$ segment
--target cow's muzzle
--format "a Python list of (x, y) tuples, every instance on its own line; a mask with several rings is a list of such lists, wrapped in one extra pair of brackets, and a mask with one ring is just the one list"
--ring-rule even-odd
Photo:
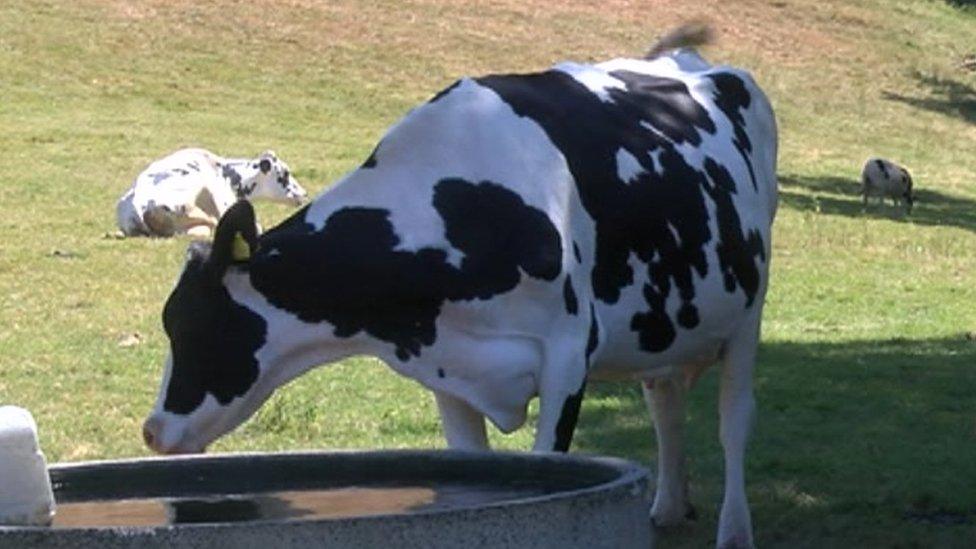
[(142, 433), (143, 439), (147, 447), (158, 454), (170, 455), (183, 454), (201, 453), (206, 450), (206, 446), (192, 445), (186, 444), (181, 441), (167, 441), (164, 435), (165, 431), (165, 424), (162, 419), (154, 415), (147, 419), (143, 424)]

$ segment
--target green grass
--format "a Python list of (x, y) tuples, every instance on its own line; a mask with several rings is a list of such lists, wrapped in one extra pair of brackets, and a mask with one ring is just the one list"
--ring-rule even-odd
[[(69, 2), (17, 0), (0, 4), (0, 317), (0, 402), (28, 406), (38, 420), (44, 448), (52, 462), (145, 455), (138, 429), (154, 398), (167, 343), (160, 327), (159, 312), (181, 265), (186, 240), (103, 239), (114, 227), (114, 202), (146, 163), (179, 146), (198, 145), (241, 156), (274, 147), (311, 191), (319, 191), (363, 160), (385, 128), (415, 104), (464, 74), (538, 69), (564, 59), (594, 60), (640, 53), (653, 37), (687, 17), (709, 16), (721, 34), (706, 56), (750, 68), (768, 92), (779, 114), (781, 205), (775, 229), (773, 272), (757, 376), (759, 415), (748, 459), (749, 490), (758, 544), (764, 547), (969, 547), (976, 534), (976, 178), (976, 75), (957, 66), (976, 46), (976, 12), (935, 1), (864, 0), (607, 3), (393, 1), (331, 2), (221, 2), (89, 0)], [(250, 422), (214, 446), (215, 451), (315, 448), (443, 447), (432, 397), (371, 358), (359, 358), (313, 372), (278, 393)], [(665, 535), (663, 547), (701, 547), (713, 541), (722, 488), (716, 412), (716, 377), (712, 371), (692, 394), (688, 428), (693, 497), (701, 515), (697, 523)], [(575, 450), (629, 457), (652, 465), (652, 429), (636, 385), (594, 385), (584, 405)], [(920, 199), (910, 218), (884, 208), (862, 212), (856, 192), (860, 164), (874, 153), (896, 159), (913, 169)], [(531, 445), (531, 426), (511, 435), (491, 434), (496, 447), (526, 449)], [(265, 227), (287, 216), (285, 207), (261, 206)], [(143, 338), (137, 346), (118, 346), (132, 332)]]

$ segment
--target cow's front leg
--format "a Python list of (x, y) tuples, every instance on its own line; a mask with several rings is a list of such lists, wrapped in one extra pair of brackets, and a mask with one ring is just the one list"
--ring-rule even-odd
[(196, 239), (207, 239), (212, 237), (213, 232), (211, 227), (204, 225), (198, 225), (190, 227), (185, 231), (187, 235)]
[(445, 393), (435, 392), (435, 397), (441, 417), (442, 425), (447, 443), (450, 448), (460, 450), (485, 450), (489, 448), (483, 415), (464, 401)]
[(758, 311), (755, 320), (744, 326), (729, 344), (724, 357), (720, 393), (720, 437), (724, 452), (725, 468), (725, 492), (719, 520), (717, 546), (721, 548), (744, 548), (753, 546), (753, 538), (750, 513), (745, 490), (744, 460), (747, 441), (751, 428), (755, 404), (753, 392), (753, 372), (758, 340), (759, 324)]
[(685, 467), (684, 437), (686, 390), (679, 375), (674, 375), (642, 383), (644, 396), (653, 417), (658, 449), (657, 478), (654, 501), (651, 511), (651, 519), (656, 526), (670, 526), (682, 523), (685, 519), (694, 517), (694, 511), (688, 501), (687, 477)]
[[(586, 385), (586, 359), (582, 356), (575, 356), (563, 361), (547, 359), (543, 369), (539, 390), (540, 408), (535, 441), (533, 447), (533, 451), (549, 451), (568, 452), (576, 426)], [(553, 357), (553, 352), (547, 355)]]
[(211, 235), (216, 228), (219, 219), (211, 215), (196, 205), (184, 206), (182, 213), (184, 217), (185, 232), (193, 236), (200, 236), (207, 237)]

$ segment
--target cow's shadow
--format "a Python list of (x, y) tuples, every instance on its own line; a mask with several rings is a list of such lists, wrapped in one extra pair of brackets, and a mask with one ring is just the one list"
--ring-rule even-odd
[(882, 96), (888, 100), (903, 103), (917, 108), (936, 112), (962, 120), (971, 124), (976, 124), (976, 88), (963, 82), (948, 78), (931, 75), (916, 71), (913, 75), (915, 79), (928, 93), (922, 96), (916, 97), (904, 95), (887, 91), (882, 92)]
[(878, 205), (873, 198), (868, 207), (864, 209), (859, 191), (860, 183), (853, 179), (836, 176), (815, 177), (791, 174), (779, 175), (780, 187), (779, 196), (781, 204), (796, 210), (852, 217), (884, 218), (902, 222), (935, 226), (953, 226), (976, 232), (976, 201), (949, 195), (926, 188), (917, 188), (915, 192), (916, 202), (911, 214), (906, 216), (901, 209), (888, 204)]
[[(804, 547), (845, 546), (845, 542), (865, 535), (864, 518), (877, 522), (871, 535), (884, 537), (886, 531), (898, 531), (910, 548), (914, 541), (926, 547), (933, 527), (943, 529), (948, 547), (976, 532), (976, 494), (966, 482), (976, 477), (976, 460), (971, 459), (976, 436), (976, 333), (970, 332), (939, 339), (830, 342), (772, 342), (761, 345), (755, 379), (758, 414), (747, 454), (747, 482), (758, 546)], [(668, 546), (697, 547), (714, 544), (718, 508), (722, 498), (723, 460), (718, 434), (718, 366), (711, 368), (689, 395), (687, 450), (692, 499), (699, 512), (699, 521), (674, 533), (666, 532)], [(595, 383), (590, 384), (573, 451), (623, 456), (652, 467), (656, 460), (653, 428), (638, 383)]]

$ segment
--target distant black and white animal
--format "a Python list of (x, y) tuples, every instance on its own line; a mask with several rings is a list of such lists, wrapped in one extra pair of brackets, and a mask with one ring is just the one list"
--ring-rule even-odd
[(864, 164), (861, 175), (861, 190), (864, 208), (868, 206), (868, 197), (877, 197), (883, 205), (885, 198), (890, 198), (895, 206), (904, 205), (906, 214), (911, 212), (914, 203), (913, 180), (907, 169), (886, 159), (878, 158), (869, 158)]
[(117, 206), (117, 224), (125, 236), (147, 236), (166, 237), (178, 234), (190, 234), (196, 236), (210, 236), (220, 218), (232, 204), (241, 199), (264, 199), (298, 206), (306, 200), (307, 193), (292, 175), (288, 166), (271, 151), (266, 151), (254, 159), (226, 159), (204, 149), (190, 148), (179, 150), (149, 165), (136, 179), (131, 187), (119, 200)]
[(777, 128), (769, 101), (746, 71), (711, 65), (688, 49), (647, 59), (617, 59), (595, 65), (564, 63), (542, 72), (463, 78), (415, 109), (387, 132), (365, 162), (302, 210), (258, 238), (252, 206), (240, 201), (220, 221), (212, 244), (195, 243), (163, 312), (163, 325), (171, 345), (156, 405), (143, 427), (146, 444), (161, 453), (198, 452), (252, 415), (275, 389), (312, 368), (354, 355), (372, 355), (433, 391), (450, 448), (487, 449), (485, 417), (505, 433), (524, 425), (528, 401), (540, 397), (535, 451), (568, 450), (587, 381), (620, 378), (641, 382), (656, 424), (659, 451), (657, 492), (650, 515), (659, 526), (681, 522), (689, 511), (683, 436), (686, 388), (710, 363), (721, 363), (720, 434), (725, 456), (725, 490), (717, 539), (719, 547), (751, 546), (752, 530), (745, 489), (744, 454), (754, 409), (753, 372), (769, 270), (771, 227), (776, 209)]

